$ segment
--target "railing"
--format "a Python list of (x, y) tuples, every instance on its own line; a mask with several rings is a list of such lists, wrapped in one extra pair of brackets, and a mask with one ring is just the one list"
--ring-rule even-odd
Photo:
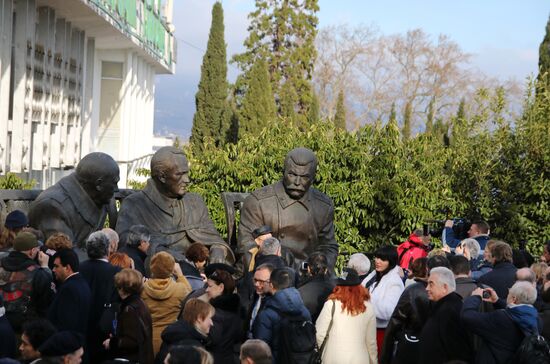
[(94, 5), (114, 22), (121, 31), (137, 39), (141, 44), (145, 48), (151, 52), (160, 60), (164, 61), (167, 67), (171, 69), (175, 61), (174, 35), (168, 31), (168, 28), (161, 16), (161, 0), (87, 0)]

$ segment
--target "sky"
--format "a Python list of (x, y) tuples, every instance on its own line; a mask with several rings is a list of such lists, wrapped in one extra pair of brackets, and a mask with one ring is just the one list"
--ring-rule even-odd
[[(471, 65), (488, 75), (502, 80), (515, 79), (523, 82), (528, 76), (536, 74), (538, 65), (538, 48), (544, 36), (545, 29), (550, 13), (550, 0), (412, 0), (319, 0), (319, 27), (344, 24), (351, 26), (366, 25), (376, 27), (381, 34), (387, 35), (406, 32), (412, 29), (421, 28), (435, 40), (439, 34), (445, 34), (458, 44), (464, 52), (472, 54)], [(177, 69), (175, 75), (158, 75), (156, 81), (155, 108), (155, 133), (161, 135), (175, 134), (185, 141), (190, 136), (195, 105), (195, 95), (200, 77), (200, 71), (211, 22), (211, 10), (215, 0), (174, 0), (174, 15), (175, 35), (178, 41)], [(223, 5), (228, 60), (235, 54), (243, 50), (243, 42), (247, 35), (248, 15), (254, 8), (254, 0), (224, 0)], [(230, 82), (234, 81), (239, 71), (234, 65), (228, 65), (228, 78)]]

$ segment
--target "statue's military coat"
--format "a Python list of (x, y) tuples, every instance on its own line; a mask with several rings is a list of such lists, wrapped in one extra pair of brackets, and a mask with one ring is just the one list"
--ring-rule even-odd
[(315, 251), (319, 251), (326, 254), (329, 262), (329, 266), (333, 267), (338, 251), (338, 245), (335, 240), (333, 220), (334, 216), (334, 206), (332, 201), (328, 196), (311, 187), (301, 199), (295, 200), (288, 196), (281, 181), (274, 184), (269, 185), (255, 191), (245, 199), (241, 212), (241, 217), (239, 227), (239, 247), (241, 252), (245, 252), (254, 240), (252, 234), (253, 230), (263, 225), (268, 225), (272, 227), (274, 236), (280, 240), (283, 247), (290, 250), (298, 261), (306, 259), (308, 255)]

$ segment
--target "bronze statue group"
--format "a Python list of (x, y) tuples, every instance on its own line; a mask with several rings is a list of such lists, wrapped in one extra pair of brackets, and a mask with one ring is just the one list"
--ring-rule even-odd
[[(189, 164), (183, 150), (164, 146), (151, 159), (151, 175), (144, 189), (125, 196), (116, 215), (113, 197), (118, 190), (119, 167), (107, 153), (91, 153), (82, 159), (74, 172), (40, 194), (26, 214), (16, 210), (6, 217), (0, 248), (0, 362), (51, 363), (322, 363), (504, 363), (519, 362), (518, 349), (526, 348), (546, 361), (546, 346), (531, 350), (544, 326), (544, 310), (550, 310), (550, 286), (543, 271), (532, 285), (518, 278), (509, 244), (500, 241), (485, 247), (486, 256), (469, 255), (460, 250), (428, 256), (419, 234), (411, 234), (406, 248), (411, 259), (404, 266), (403, 257), (395, 246), (383, 246), (375, 252), (372, 261), (361, 253), (352, 255), (340, 275), (334, 275), (338, 246), (334, 233), (334, 204), (330, 198), (313, 187), (318, 160), (308, 148), (294, 148), (286, 156), (281, 180), (252, 192), (241, 206), (236, 249), (221, 238), (200, 195), (188, 191)], [(470, 279), (470, 290), (459, 289), (459, 278), (470, 277), (477, 264), (486, 263), (486, 281), (506, 282), (502, 288)], [(418, 240), (419, 255), (410, 250)], [(109, 215), (109, 228), (104, 228)]]

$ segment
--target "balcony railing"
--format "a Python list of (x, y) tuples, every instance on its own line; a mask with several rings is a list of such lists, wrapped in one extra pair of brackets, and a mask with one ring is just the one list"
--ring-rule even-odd
[(173, 34), (169, 32), (167, 25), (161, 15), (161, 0), (88, 0), (88, 2), (93, 4), (113, 21), (121, 31), (134, 38), (168, 68), (173, 70), (176, 62), (175, 43)]

